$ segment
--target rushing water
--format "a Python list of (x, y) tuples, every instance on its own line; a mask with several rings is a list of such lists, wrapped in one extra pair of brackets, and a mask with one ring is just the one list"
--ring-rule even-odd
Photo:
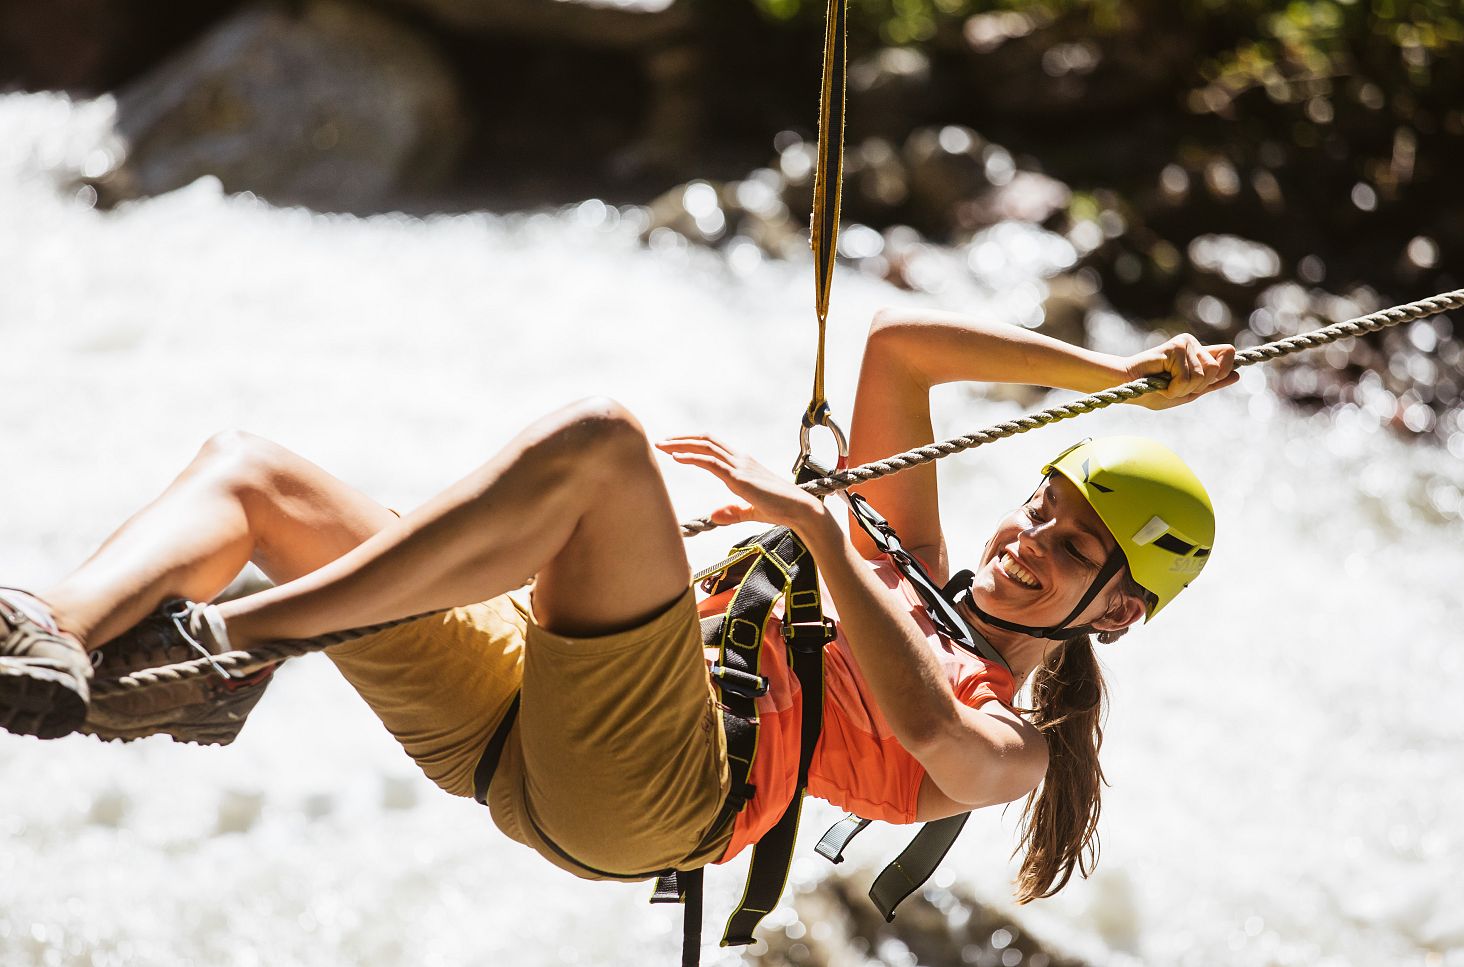
[[(653, 434), (710, 430), (777, 466), (789, 461), (808, 384), (813, 335), (810, 266), (637, 243), (638, 217), (591, 202), (554, 215), (348, 218), (277, 209), (204, 183), (103, 215), (57, 184), (54, 171), (104, 165), (107, 105), (40, 95), (0, 98), (1, 582), (41, 586), (81, 559), (119, 521), (158, 491), (212, 431), (241, 426), (283, 442), (393, 506), (410, 506), (468, 470), (532, 417), (574, 397), (603, 392), (627, 402)], [(1308, 419), (1281, 408), (1258, 379), (1169, 414), (1120, 407), (945, 462), (948, 525), (957, 559), (979, 549), (989, 520), (1029, 491), (1038, 462), (1081, 435), (1134, 429), (1184, 452), (1210, 486), (1222, 518), (1217, 553), (1202, 580), (1157, 624), (1105, 650), (1112, 688), (1102, 862), (1094, 878), (1012, 916), (1054, 946), (1102, 964), (1464, 964), (1464, 624), (1460, 462), (1443, 451), (1400, 444), (1364, 409)], [(645, 905), (646, 888), (580, 883), (499, 836), (482, 808), (430, 787), (325, 660), (311, 657), (283, 671), (239, 741), (229, 749), (0, 737), (0, 963), (57, 965), (640, 964), (673, 963), (680, 929), (675, 909)], [(846, 272), (835, 281), (829, 395), (847, 413), (863, 328), (875, 307), (913, 297)], [(1007, 905), (1014, 817), (980, 814), (941, 873), (996, 906)], [(938, 433), (963, 432), (1015, 414), (1015, 406), (956, 388), (938, 393)], [(676, 505), (689, 516), (718, 500), (718, 487), (689, 469), (667, 467)], [(975, 312), (1007, 310), (967, 272), (942, 290), (943, 306)], [(739, 868), (711, 872), (709, 934), (739, 885)], [(851, 861), (874, 869), (897, 836), (856, 845)], [(1037, 293), (1042, 267), (1007, 258), (1013, 284)], [(694, 560), (710, 560), (729, 539), (721, 533), (689, 542)], [(805, 886), (826, 872), (806, 851), (794, 879)], [(1063, 251), (1048, 235), (1022, 246), (1014, 229), (1011, 251)], [(1138, 338), (1112, 319), (1100, 334), (1115, 346)], [(707, 962), (737, 963), (742, 954), (709, 948)], [(814, 833), (830, 811), (814, 809), (805, 830)]]

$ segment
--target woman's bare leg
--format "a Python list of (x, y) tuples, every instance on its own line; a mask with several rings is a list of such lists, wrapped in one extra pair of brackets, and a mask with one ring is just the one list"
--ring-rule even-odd
[(77, 570), (38, 596), (51, 607), (61, 626), (94, 650), (131, 627), (170, 597), (210, 600), (251, 560), (276, 582), (293, 580), (340, 556), (396, 519), (389, 510), (290, 451), (252, 434), (229, 432), (214, 436), (163, 494), (128, 520)]
[(220, 606), (234, 648), (274, 639), (301, 638), (483, 600), (519, 586), (536, 574), (535, 609), (538, 622), (556, 633), (577, 636), (605, 634), (638, 624), (661, 611), (687, 590), (690, 573), (675, 515), (648, 442), (634, 418), (615, 402), (601, 399), (577, 403), (537, 422), (478, 470), (336, 560), (298, 580)]

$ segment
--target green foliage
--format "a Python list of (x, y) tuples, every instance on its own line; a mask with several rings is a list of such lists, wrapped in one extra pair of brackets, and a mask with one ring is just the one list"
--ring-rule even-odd
[[(1085, 21), (1097, 33), (1161, 13), (1178, 29), (1192, 32), (1206, 56), (1197, 66), (1197, 83), (1219, 83), (1231, 96), (1251, 87), (1264, 87), (1271, 93), (1299, 78), (1323, 79), (1352, 73), (1360, 57), (1386, 52), (1402, 60), (1401, 82), (1425, 90), (1434, 81), (1433, 63), (1464, 45), (1464, 5), (1455, 0), (1189, 0), (848, 0), (851, 29), (860, 39), (895, 45), (926, 45), (943, 36), (958, 36), (961, 22), (974, 15), (1010, 10), (1044, 21), (1061, 18)], [(778, 22), (815, 21), (822, 18), (826, 0), (752, 0), (766, 17)]]

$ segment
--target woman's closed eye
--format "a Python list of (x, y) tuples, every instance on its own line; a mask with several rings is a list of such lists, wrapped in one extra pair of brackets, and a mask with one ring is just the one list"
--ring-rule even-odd
[[(1043, 511), (1041, 498), (1035, 498), (1024, 508), (1029, 519), (1034, 525), (1044, 523), (1049, 519)], [(1071, 541), (1065, 541), (1064, 547), (1068, 554), (1081, 565), (1088, 569), (1093, 569), (1098, 566)]]
[(1075, 560), (1083, 566), (1090, 569), (1094, 568), (1096, 565), (1081, 552), (1073, 542), (1069, 541), (1065, 545), (1068, 552)]

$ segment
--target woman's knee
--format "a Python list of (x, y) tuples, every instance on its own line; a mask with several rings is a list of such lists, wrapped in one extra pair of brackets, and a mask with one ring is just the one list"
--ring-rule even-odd
[(551, 416), (551, 426), (547, 438), (566, 456), (588, 470), (609, 465), (623, 468), (637, 460), (651, 464), (649, 444), (643, 427), (630, 411), (616, 400), (606, 397), (590, 397), (566, 406)]
[(215, 434), (205, 441), (190, 468), (194, 473), (203, 477), (212, 485), (241, 496), (260, 493), (276, 485), (282, 473), (286, 472), (291, 453), (283, 447), (255, 434), (240, 430), (226, 430)]

